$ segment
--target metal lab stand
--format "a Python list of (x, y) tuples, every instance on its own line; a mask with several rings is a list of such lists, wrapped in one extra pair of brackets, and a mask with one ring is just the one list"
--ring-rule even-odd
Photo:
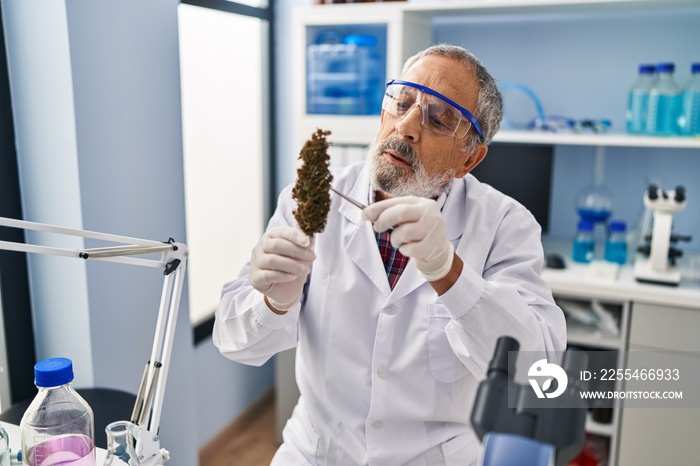
[[(4, 241), (0, 241), (0, 250), (6, 250), (69, 257), (85, 260), (96, 260), (163, 269), (164, 280), (151, 355), (146, 365), (130, 421), (134, 426), (135, 450), (142, 466), (159, 466), (169, 459), (169, 452), (160, 446), (158, 434), (163, 401), (177, 319), (187, 262), (188, 250), (185, 244), (172, 241), (162, 242), (56, 226), (0, 217), (0, 226), (72, 236), (116, 243), (119, 245), (107, 247), (84, 249), (66, 249), (33, 244)], [(154, 253), (161, 253), (160, 260), (130, 257), (133, 256)]]

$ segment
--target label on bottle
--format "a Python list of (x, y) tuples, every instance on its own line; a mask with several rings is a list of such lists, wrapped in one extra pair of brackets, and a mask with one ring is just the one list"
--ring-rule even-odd
[(627, 118), (627, 132), (634, 134), (643, 134), (646, 130), (646, 121), (648, 112), (649, 94), (647, 91), (632, 91), (629, 96), (629, 100)]
[(696, 135), (700, 134), (700, 91), (696, 91), (692, 92), (686, 92), (683, 97), (683, 111), (681, 116), (679, 119), (679, 125), (681, 134), (688, 135)]
[(649, 134), (662, 135), (673, 135), (679, 133), (678, 122), (678, 117), (680, 113), (681, 99), (680, 95), (660, 94), (649, 97), (649, 109), (647, 123), (647, 131)]

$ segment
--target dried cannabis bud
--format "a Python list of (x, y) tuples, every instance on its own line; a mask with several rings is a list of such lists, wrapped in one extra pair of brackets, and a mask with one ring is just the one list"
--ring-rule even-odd
[(297, 171), (297, 180), (292, 192), (292, 197), (297, 201), (298, 207), (293, 213), (300, 227), (307, 235), (311, 236), (315, 233), (320, 232), (325, 228), (327, 217), (330, 207), (330, 196), (329, 189), (333, 178), (329, 171), (329, 156), (327, 152), (329, 145), (325, 138), (332, 132), (318, 129), (304, 145), (298, 158), (302, 160), (302, 164)]

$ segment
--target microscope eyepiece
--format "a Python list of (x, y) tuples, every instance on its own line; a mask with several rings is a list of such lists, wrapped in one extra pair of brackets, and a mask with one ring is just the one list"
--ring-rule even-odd
[(509, 352), (517, 352), (519, 349), (519, 342), (511, 337), (503, 336), (498, 339), (492, 360), (491, 359), (487, 373), (488, 376), (500, 374), (503, 375), (507, 375), (510, 379), (514, 378), (515, 367), (516, 359), (515, 354), (509, 361)]
[(654, 200), (658, 199), (658, 186), (654, 184), (652, 184), (648, 186), (647, 195), (650, 200)]
[(677, 202), (682, 202), (686, 200), (686, 196), (685, 189), (684, 187), (680, 185), (676, 187), (675, 192), (674, 200)]

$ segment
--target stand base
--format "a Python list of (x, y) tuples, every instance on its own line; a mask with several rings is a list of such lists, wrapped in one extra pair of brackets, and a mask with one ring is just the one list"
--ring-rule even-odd
[(635, 279), (639, 282), (664, 285), (667, 286), (679, 286), (681, 279), (681, 273), (677, 266), (669, 266), (665, 272), (659, 272), (652, 269), (651, 261), (646, 258), (638, 258), (635, 263), (634, 272)]

